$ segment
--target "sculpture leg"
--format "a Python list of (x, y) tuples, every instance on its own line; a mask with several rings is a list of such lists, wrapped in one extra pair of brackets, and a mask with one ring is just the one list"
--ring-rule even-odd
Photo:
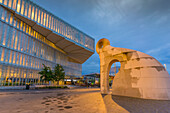
[(100, 77), (101, 75), (100, 79), (100, 83), (101, 93), (104, 94), (108, 94), (109, 92), (109, 76), (107, 72), (107, 68), (106, 65), (102, 65), (104, 66), (101, 66), (100, 70), (101, 68), (100, 72), (101, 70), (100, 74), (101, 73)]

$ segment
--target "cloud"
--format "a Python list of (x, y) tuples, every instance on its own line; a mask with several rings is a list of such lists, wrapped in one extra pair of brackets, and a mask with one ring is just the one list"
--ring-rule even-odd
[[(170, 43), (168, 43), (166, 44), (161, 46), (157, 48), (150, 50), (146, 52), (148, 54), (161, 53), (165, 51), (170, 49)], [(168, 50), (167, 52), (169, 52)]]

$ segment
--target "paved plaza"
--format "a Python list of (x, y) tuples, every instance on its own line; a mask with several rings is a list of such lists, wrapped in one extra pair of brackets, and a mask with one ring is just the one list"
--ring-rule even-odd
[(0, 109), (0, 113), (108, 113), (106, 112), (111, 113), (113, 112), (118, 113), (124, 113), (128, 112), (137, 113), (166, 113), (170, 112), (170, 101), (165, 101), (145, 100), (133, 98), (116, 96), (106, 95), (101, 95), (100, 93), (100, 89), (98, 88), (77, 88), (75, 89), (55, 89), (49, 90), (45, 89), (41, 90), (0, 90), (0, 102), (1, 104)]

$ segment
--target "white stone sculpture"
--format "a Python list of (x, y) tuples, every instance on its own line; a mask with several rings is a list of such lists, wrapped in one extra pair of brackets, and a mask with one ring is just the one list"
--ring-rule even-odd
[(148, 99), (169, 100), (170, 100), (170, 76), (166, 70), (163, 65), (154, 58), (151, 56), (141, 52), (134, 50), (122, 48), (114, 47), (110, 46), (110, 44), (109, 40), (108, 40), (104, 38), (104, 39), (99, 40), (96, 46), (96, 50), (99, 55), (100, 59), (100, 79), (101, 83), (100, 85), (102, 94), (108, 94), (109, 92), (109, 72), (112, 64), (116, 62), (120, 62), (121, 66), (119, 71), (114, 78), (112, 86), (112, 94), (115, 95), (134, 97)]

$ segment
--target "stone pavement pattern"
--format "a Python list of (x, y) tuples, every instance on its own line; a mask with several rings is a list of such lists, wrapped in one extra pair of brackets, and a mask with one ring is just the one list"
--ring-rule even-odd
[(67, 90), (28, 90), (30, 91), (23, 90), (11, 92), (0, 92), (0, 104), (1, 102), (0, 109), (0, 113), (106, 113), (105, 107), (102, 98), (101, 94), (99, 92), (101, 91), (98, 89), (69, 89)]
[(134, 113), (170, 113), (170, 101), (165, 101), (147, 100), (135, 98), (107, 95), (101, 95), (100, 93), (100, 89), (98, 88), (81, 88), (77, 89), (67, 89), (61, 90), (63, 89), (47, 90), (22, 90), (4, 91), (0, 90), (0, 113), (129, 113), (127, 112)]

